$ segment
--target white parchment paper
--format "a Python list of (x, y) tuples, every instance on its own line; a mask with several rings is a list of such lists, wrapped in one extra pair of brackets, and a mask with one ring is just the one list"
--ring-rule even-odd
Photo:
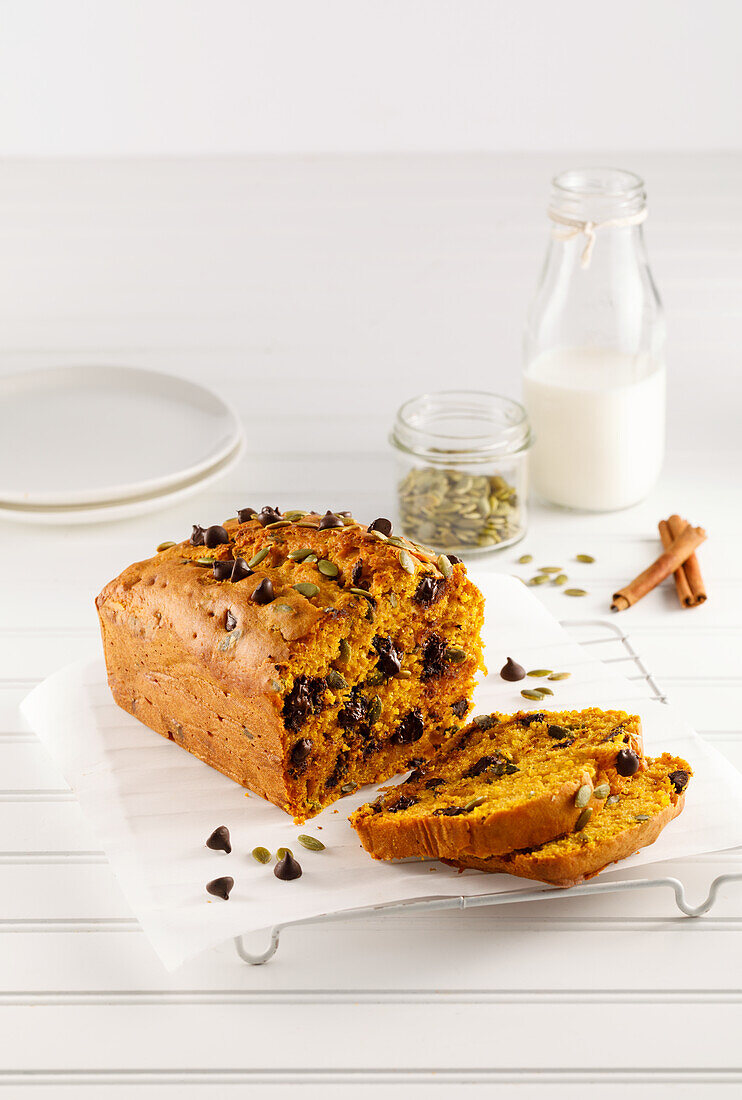
[[(21, 706), (26, 718), (64, 773), (113, 868), (136, 917), (167, 969), (174, 969), (194, 955), (233, 936), (287, 921), (343, 909), (431, 895), (476, 895), (502, 890), (532, 891), (535, 884), (506, 875), (460, 874), (436, 862), (379, 863), (368, 857), (346, 819), (352, 810), (375, 795), (371, 787), (341, 800), (303, 826), (297, 827), (285, 813), (227, 779), (116, 707), (107, 687), (103, 658), (65, 667), (34, 689)], [(642, 715), (647, 755), (668, 751), (687, 759), (694, 769), (683, 814), (667, 828), (657, 842), (621, 864), (620, 869), (742, 845), (742, 774), (696, 734), (674, 707), (652, 701), (644, 683), (627, 681), (617, 672), (626, 665), (602, 663), (596, 656), (602, 648), (577, 646), (534, 596), (516, 579), (496, 575), (476, 578), (486, 598), (485, 655), (491, 673), (477, 688), (474, 713), (523, 709), (619, 708)], [(523, 684), (507, 684), (497, 675), (508, 654), (528, 668), (548, 668), (573, 673), (569, 680), (550, 683), (555, 697), (530, 708), (519, 694)], [(273, 876), (273, 865), (259, 865), (249, 854), (258, 844), (275, 852), (280, 845), (290, 847), (303, 866), (303, 878), (286, 883)], [(236, 884), (228, 902), (212, 898), (204, 890), (207, 880), (231, 874)], [(222, 823), (231, 829), (232, 854), (208, 850), (203, 842)], [(295, 839), (301, 833), (319, 837), (327, 847), (322, 853), (307, 852)]]

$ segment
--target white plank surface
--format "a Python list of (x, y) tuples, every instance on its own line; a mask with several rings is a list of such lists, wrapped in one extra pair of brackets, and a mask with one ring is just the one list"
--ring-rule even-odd
[[(133, 363), (204, 378), (230, 395), (247, 423), (249, 451), (240, 469), (216, 489), (157, 516), (89, 529), (0, 527), (5, 564), (0, 584), (0, 1094), (48, 1096), (142, 1097), (209, 1096), (222, 1087), (284, 1099), (301, 1086), (306, 1097), (379, 1096), (491, 1095), (493, 1085), (514, 1086), (523, 1098), (737, 1096), (742, 1086), (738, 1046), (742, 997), (736, 960), (742, 933), (742, 886), (730, 885), (703, 921), (682, 920), (666, 891), (551, 901), (501, 910), (402, 916), (288, 931), (272, 964), (246, 968), (227, 944), (168, 976), (156, 962), (59, 773), (24, 727), (16, 708), (28, 688), (57, 667), (99, 646), (92, 598), (106, 580), (166, 538), (183, 537), (193, 521), (218, 521), (246, 504), (346, 506), (368, 517), (393, 511), (393, 468), (384, 437), (401, 398), (464, 376), (467, 384), (517, 394), (520, 329), (545, 240), (543, 209), (548, 174), (564, 157), (339, 158), (5, 165), (0, 185), (0, 320), (4, 370), (75, 361)], [(710, 530), (701, 556), (711, 599), (701, 609), (681, 612), (669, 587), (617, 618), (669, 694), (711, 742), (742, 768), (742, 615), (738, 339), (742, 308), (742, 156), (642, 156), (617, 158), (647, 174), (650, 195), (649, 254), (669, 312), (670, 448), (662, 481), (648, 501), (622, 514), (587, 517), (534, 506), (527, 541), (482, 566), (528, 577), (514, 560), (527, 549), (539, 564), (561, 565), (591, 593), (581, 602), (535, 590), (558, 617), (605, 617), (610, 593), (655, 556), (657, 519), (679, 509)], [(732, 851), (666, 865), (696, 902), (716, 875), (740, 868), (740, 855)], [(575, 553), (594, 553), (595, 566), (577, 566)]]

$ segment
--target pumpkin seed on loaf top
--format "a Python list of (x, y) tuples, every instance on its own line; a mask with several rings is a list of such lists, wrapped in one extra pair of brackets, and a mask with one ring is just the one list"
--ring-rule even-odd
[(583, 827), (602, 810), (606, 800), (618, 788), (622, 778), (643, 768), (640, 719), (625, 712), (590, 710), (481, 715), (451, 737), (432, 759), (414, 771), (403, 784), (387, 790), (381, 798), (360, 808), (350, 819), (367, 851), (377, 859), (455, 857), (464, 854), (486, 857), (542, 844)]

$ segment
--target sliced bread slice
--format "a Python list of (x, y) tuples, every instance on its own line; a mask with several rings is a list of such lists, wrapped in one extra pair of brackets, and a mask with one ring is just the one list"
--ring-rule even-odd
[(643, 767), (640, 718), (618, 711), (604, 711), (594, 708), (582, 711), (482, 715), (452, 735), (431, 761), (413, 771), (404, 783), (386, 791), (381, 798), (360, 808), (349, 818), (365, 849), (377, 860), (413, 857), (428, 858), (503, 855), (517, 849), (534, 847), (582, 827), (599, 811), (621, 775), (633, 774)]
[(594, 876), (611, 864), (654, 842), (668, 823), (683, 810), (688, 779), (692, 774), (690, 767), (683, 759), (665, 754), (658, 758), (645, 760), (646, 767), (630, 779), (623, 780), (616, 791), (607, 798), (603, 812), (590, 820), (584, 829), (534, 849), (515, 851), (507, 855), (485, 858), (467, 856), (445, 862), (460, 868), (474, 868), (487, 872), (504, 872), (565, 887), (576, 885)]

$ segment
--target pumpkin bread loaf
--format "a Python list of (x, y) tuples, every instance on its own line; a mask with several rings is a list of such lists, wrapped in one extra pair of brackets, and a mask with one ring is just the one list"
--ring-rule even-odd
[(359, 809), (350, 819), (365, 849), (376, 859), (488, 857), (542, 844), (574, 830), (581, 830), (602, 808), (621, 775), (633, 774), (643, 766), (640, 720), (621, 711), (602, 711), (594, 708), (578, 712), (495, 714), (479, 716), (448, 740), (431, 762), (415, 769), (404, 783), (387, 791), (380, 799)]
[(691, 768), (684, 760), (665, 754), (658, 758), (646, 760), (644, 769), (618, 783), (617, 788), (606, 800), (603, 812), (590, 820), (582, 831), (572, 833), (537, 848), (513, 852), (503, 856), (480, 858), (469, 856), (443, 861), (459, 868), (474, 868), (488, 872), (503, 872), (564, 887), (574, 886), (596, 875), (610, 864), (627, 857), (655, 841), (666, 825), (682, 811)]
[(366, 528), (348, 514), (287, 512), (265, 507), (259, 514), (248, 508), (222, 526), (195, 527), (189, 541), (164, 545), (154, 557), (130, 566), (101, 592), (97, 600), (110, 688), (119, 706), (237, 782), (257, 792), (302, 821), (357, 785), (382, 781), (428, 758), (469, 711), (475, 672), (482, 667), (481, 636), (484, 600), (458, 559), (435, 555), (417, 544), (393, 536), (390, 521), (381, 518)]

